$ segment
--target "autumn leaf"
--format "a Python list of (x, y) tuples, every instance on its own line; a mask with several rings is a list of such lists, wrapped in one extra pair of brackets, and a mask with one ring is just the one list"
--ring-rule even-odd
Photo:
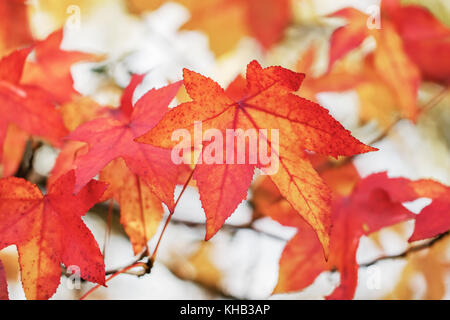
[(71, 171), (59, 179), (49, 190), (44, 197), (38, 187), (25, 180), (13, 177), (0, 180), (0, 248), (2, 249), (13, 244), (17, 246), (21, 271), (21, 278), (26, 297), (30, 299), (48, 299), (54, 294), (60, 282), (61, 271), (60, 262), (66, 266), (77, 265), (80, 269), (81, 278), (104, 285), (105, 275), (103, 258), (93, 236), (80, 218), (99, 200), (106, 188), (104, 183), (93, 181), (89, 182), (75, 197), (72, 193), (75, 180), (75, 172)]
[[(162, 203), (150, 190), (144, 178), (135, 174), (129, 169), (121, 158), (116, 158), (100, 171), (99, 180), (110, 185), (101, 200), (115, 199), (120, 205), (120, 212), (121, 222), (133, 246), (134, 253), (137, 254), (141, 252), (155, 233), (162, 217), (163, 211)], [(108, 108), (102, 108), (88, 98), (82, 97), (81, 101), (70, 103), (64, 106), (62, 112), (65, 119), (67, 118), (68, 127), (77, 127), (82, 124), (93, 120), (97, 117), (104, 117), (110, 115), (112, 109)], [(76, 169), (76, 159), (86, 155), (89, 151), (89, 145), (83, 142), (75, 141), (67, 141), (57, 158), (53, 169), (47, 182), (50, 185), (63, 174), (73, 169)]]
[(120, 205), (120, 220), (132, 244), (135, 255), (139, 254), (146, 247), (149, 240), (154, 236), (163, 217), (163, 209), (161, 201), (155, 196), (143, 178), (135, 174), (130, 170), (122, 159), (118, 158), (109, 163), (100, 173), (99, 180), (109, 184), (109, 186), (104, 196), (105, 199), (115, 199)]
[(386, 21), (383, 26), (382, 32), (376, 33), (377, 47), (374, 53), (374, 67), (378, 70), (381, 77), (385, 84), (393, 88), (397, 95), (398, 107), (400, 109), (402, 116), (415, 121), (418, 115), (417, 99), (419, 86), (421, 81), (421, 77), (418, 69), (411, 61), (409, 57), (404, 53), (401, 39)]
[[(433, 203), (438, 202), (443, 190), (448, 192), (448, 188), (432, 180), (424, 180), (412, 181), (402, 178), (388, 178), (385, 173), (371, 175), (358, 183), (352, 193), (347, 197), (336, 198), (333, 203), (332, 218), (333, 226), (330, 243), (330, 258), (328, 262), (321, 258), (321, 253), (317, 237), (306, 223), (296, 215), (294, 210), (281, 198), (276, 193), (272, 196), (274, 200), (270, 206), (261, 201), (262, 197), (257, 195), (262, 192), (270, 193), (270, 186), (266, 184), (262, 185), (256, 190), (254, 202), (257, 209), (266, 208), (261, 213), (274, 219), (283, 225), (294, 227), (298, 229), (297, 235), (289, 241), (284, 250), (280, 262), (279, 282), (273, 293), (281, 293), (301, 290), (309, 286), (320, 273), (337, 268), (342, 276), (340, 284), (328, 298), (333, 299), (352, 299), (356, 288), (358, 265), (356, 259), (356, 252), (361, 236), (370, 234), (388, 226), (404, 221), (420, 217)], [(432, 198), (433, 202), (418, 215), (412, 214), (402, 204), (425, 196)]]
[[(424, 79), (448, 84), (450, 80), (450, 62), (447, 58), (450, 54), (450, 28), (441, 23), (427, 8), (417, 5), (409, 5), (401, 6), (399, 1), (393, 1), (389, 5), (385, 4), (382, 8), (383, 18), (390, 20), (403, 41), (404, 50), (410, 58), (420, 69)], [(381, 3), (387, 3), (390, 1), (384, 1)]]
[(343, 64), (341, 60), (330, 70), (326, 73), (316, 77), (311, 76), (314, 72), (314, 65), (319, 53), (318, 48), (313, 42), (305, 51), (301, 53), (296, 66), (296, 71), (302, 73), (310, 75), (304, 79), (301, 89), (301, 95), (310, 100), (317, 101), (317, 94), (324, 92), (339, 92), (351, 90), (363, 83), (367, 81), (365, 72), (363, 72), (363, 67), (356, 63), (351, 62), (351, 68), (348, 67), (347, 63)]
[(74, 131), (77, 127), (86, 122), (93, 120), (97, 117), (101, 117), (103, 112), (106, 112), (104, 108), (90, 98), (83, 96), (79, 96), (64, 104), (60, 108), (60, 112), (63, 119), (65, 125), (69, 131)]
[(89, 146), (89, 152), (75, 160), (76, 183), (74, 192), (78, 192), (88, 181), (95, 176), (109, 163), (118, 158), (124, 159), (128, 168), (136, 175), (143, 179), (148, 185), (154, 194), (172, 210), (174, 206), (173, 192), (177, 181), (178, 167), (171, 161), (170, 151), (155, 147), (136, 143), (133, 140), (151, 129), (161, 118), (168, 109), (168, 105), (178, 92), (181, 82), (169, 85), (157, 90), (152, 89), (136, 102), (136, 106), (132, 106), (132, 98), (135, 89), (142, 80), (144, 76), (134, 76), (123, 94), (119, 110), (111, 110), (107, 115), (88, 122), (80, 126), (68, 136), (68, 140), (86, 142)]
[(450, 188), (432, 180), (423, 180), (412, 183), (412, 186), (414, 190), (419, 196), (433, 199), (433, 202), (424, 208), (415, 220), (415, 227), (414, 232), (408, 241), (416, 241), (434, 237), (450, 230)]
[(24, 46), (32, 44), (33, 40), (29, 26), (28, 20), (27, 9), (25, 0), (0, 0), (0, 57), (10, 53), (11, 51)]
[(6, 276), (5, 270), (3, 264), (1, 260), (0, 261), (0, 300), (9, 300), (8, 290)]
[[(421, 75), (419, 70), (405, 51), (403, 45), (402, 39), (392, 24), (389, 20), (382, 20), (382, 29), (369, 29), (366, 24), (370, 17), (356, 9), (350, 8), (345, 8), (331, 15), (332, 16), (347, 18), (347, 24), (335, 30), (330, 39), (330, 52), (329, 69), (331, 70), (336, 62), (354, 49), (358, 48), (367, 37), (371, 36), (375, 39), (377, 47), (374, 51), (364, 62), (370, 64), (372, 69), (370, 77), (376, 74), (382, 86), (387, 86), (388, 90), (391, 90), (395, 100), (394, 105), (390, 101), (387, 103), (376, 103), (382, 106), (386, 110), (388, 106), (399, 111), (402, 117), (415, 121), (418, 115), (419, 111), (417, 104), (418, 89), (421, 81)], [(369, 91), (364, 87), (364, 91), (360, 92), (361, 96), (369, 101), (366, 105), (366, 110), (377, 110), (372, 104), (371, 96), (375, 91)], [(387, 121), (380, 116), (382, 125)]]
[(65, 51), (60, 49), (61, 43), (63, 39), (63, 29), (51, 33), (45, 40), (37, 42), (35, 46), (35, 61), (30, 61), (26, 64), (24, 72), (24, 83), (39, 86), (50, 92), (58, 103), (64, 103), (68, 102), (75, 96), (79, 95), (73, 87), (73, 81), (71, 73), (71, 66), (77, 62), (98, 60), (101, 57), (86, 53), (74, 51)]
[(349, 7), (340, 10), (330, 15), (332, 17), (346, 18), (347, 24), (336, 29), (331, 36), (330, 41), (329, 66), (329, 70), (331, 70), (335, 63), (342, 58), (349, 52), (359, 47), (370, 34), (370, 32), (367, 26), (368, 16), (357, 9)]
[[(411, 68), (407, 61), (403, 71), (399, 72), (390, 64), (399, 65), (408, 60), (402, 60), (406, 56), (398, 53), (394, 54), (399, 58), (398, 62), (392, 57), (385, 58), (398, 49), (385, 47), (381, 45), (379, 50), (367, 55), (362, 59), (356, 59), (352, 56), (348, 56), (336, 62), (331, 70), (316, 77), (309, 77), (302, 85), (302, 92), (310, 99), (316, 101), (319, 93), (328, 92), (342, 92), (355, 90), (359, 99), (359, 118), (362, 123), (376, 120), (379, 126), (384, 129), (389, 127), (401, 116), (413, 119), (418, 115), (417, 96), (419, 81), (415, 66)], [(311, 73), (311, 60), (317, 54), (315, 46), (311, 46), (300, 57), (296, 67), (299, 72)], [(416, 80), (400, 82), (394, 80), (402, 77)], [(386, 69), (395, 70), (386, 73)], [(403, 84), (399, 90), (399, 83)]]
[[(326, 253), (328, 249), (330, 222), (329, 210), (330, 192), (307, 159), (305, 150), (333, 156), (357, 154), (376, 150), (359, 142), (319, 105), (291, 93), (299, 89), (305, 75), (279, 67), (263, 68), (254, 60), (248, 65), (246, 81), (239, 76), (226, 91), (212, 80), (189, 70), (184, 69), (184, 82), (188, 93), (193, 101), (182, 104), (168, 112), (156, 126), (137, 141), (147, 143), (166, 148), (173, 148), (178, 144), (171, 139), (173, 130), (184, 129), (194, 137), (194, 121), (202, 121), (202, 130), (215, 129), (223, 131), (240, 129), (245, 130), (274, 129), (279, 130), (279, 148), (269, 142), (269, 137), (264, 135), (261, 140), (265, 142), (279, 161), (279, 169), (277, 173), (270, 176), (281, 192), (293, 206), (316, 230)], [(207, 240), (215, 234), (244, 198), (250, 185), (254, 167), (247, 162), (240, 164), (217, 164), (197, 166), (194, 177), (197, 181), (201, 199), (207, 218)], [(257, 165), (264, 170), (265, 166), (260, 163)]]
[[(191, 0), (174, 0), (186, 7), (190, 12), (192, 18), (181, 28), (191, 30), (202, 30), (208, 35), (211, 49), (219, 56), (224, 54), (236, 47), (238, 43), (244, 36), (249, 35), (255, 37), (265, 49), (269, 49), (281, 40), (285, 30), (291, 20), (291, 0), (205, 0), (201, 1)], [(154, 10), (167, 1), (161, 0), (156, 1), (128, 0), (127, 3), (131, 11), (135, 13)]]
[(77, 141), (66, 141), (66, 142), (60, 151), (53, 167), (47, 180), (47, 189), (56, 182), (61, 176), (65, 174), (71, 170), (75, 170), (76, 166), (75, 162), (77, 158), (83, 156), (89, 151), (89, 147), (86, 143)]
[[(28, 134), (41, 137), (47, 140), (56, 146), (60, 146), (60, 141), (67, 133), (67, 132), (60, 115), (55, 108), (52, 96), (37, 86), (22, 83), (22, 74), (24, 63), (32, 48), (27, 48), (21, 50), (15, 51), (0, 61), (0, 109), (2, 116), (0, 123), (0, 157), (4, 165), (6, 164), (6, 173), (11, 175), (18, 162), (18, 154), (23, 150), (25, 137), (22, 131), (24, 131)], [(5, 138), (8, 147), (13, 140), (18, 139), (18, 145), (11, 149), (5, 150)], [(15, 124), (20, 131), (13, 129), (9, 130), (10, 124)], [(6, 138), (8, 132), (14, 134), (18, 136)], [(3, 160), (3, 154), (6, 154), (8, 160)]]
[(266, 50), (268, 49), (281, 40), (287, 26), (289, 25), (291, 17), (291, 7), (290, 0), (247, 0), (247, 17), (252, 36), (256, 37)]
[(189, 254), (188, 256), (180, 256), (180, 252), (175, 252), (171, 253), (173, 256), (172, 262), (170, 263), (169, 267), (174, 274), (181, 279), (185, 280), (194, 281), (204, 286), (214, 292), (220, 289), (224, 276), (214, 260), (214, 248), (211, 242), (201, 242), (194, 252)]
[[(65, 125), (71, 132), (84, 123), (94, 120), (98, 117), (102, 117), (108, 114), (109, 109), (101, 106), (91, 99), (83, 96), (80, 96), (75, 98), (71, 101), (61, 106), (60, 111), (62, 117)], [(75, 162), (76, 158), (88, 153), (89, 147), (86, 143), (77, 141), (66, 141), (60, 151), (53, 167), (47, 180), (47, 187), (51, 186), (59, 177), (71, 170), (76, 168)]]
[[(121, 222), (124, 227), (125, 231), (130, 238), (133, 248), (135, 254), (140, 253), (154, 234), (161, 220), (163, 212), (162, 203), (150, 190), (143, 178), (136, 175), (129, 169), (121, 158), (116, 158), (100, 171), (99, 179), (109, 185), (108, 189), (103, 196), (102, 200), (114, 199), (121, 205)], [(112, 109), (100, 106), (89, 98), (85, 97), (79, 97), (61, 107), (61, 112), (67, 127), (71, 130), (75, 130), (77, 127), (98, 117), (107, 117), (111, 115)], [(47, 182), (49, 186), (63, 174), (73, 169), (76, 169), (76, 159), (85, 155), (89, 152), (89, 145), (83, 142), (75, 141), (67, 141), (60, 153), (52, 170)], [(132, 94), (133, 87), (127, 94)]]
[[(374, 65), (385, 85), (392, 88), (395, 95), (397, 107), (404, 117), (415, 120), (418, 114), (418, 109), (416, 105), (418, 87), (422, 77), (426, 80), (441, 82), (445, 84), (450, 80), (450, 65), (445, 57), (450, 54), (450, 29), (438, 20), (424, 7), (413, 5), (402, 6), (398, 0), (382, 0), (381, 5), (381, 30), (370, 29), (366, 26), (369, 16), (353, 8), (345, 8), (331, 15), (331, 16), (347, 18), (348, 24), (335, 30), (330, 40), (330, 59), (329, 68), (331, 69), (335, 62), (343, 57), (352, 50), (360, 46), (365, 39), (370, 36), (374, 37), (377, 43), (377, 47), (374, 53)], [(380, 101), (379, 105), (386, 105)], [(430, 59), (431, 55), (435, 59)]]

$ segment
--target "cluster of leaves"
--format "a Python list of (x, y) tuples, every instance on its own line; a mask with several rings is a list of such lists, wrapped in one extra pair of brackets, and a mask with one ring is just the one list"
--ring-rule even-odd
[[(450, 31), (423, 8), (400, 5), (397, 1), (382, 1), (382, 30), (366, 30), (367, 17), (354, 9), (344, 9), (333, 15), (348, 18), (349, 24), (336, 30), (331, 39), (330, 70), (320, 78), (304, 78), (311, 66), (315, 51), (314, 46), (301, 57), (297, 72), (276, 66), (264, 68), (256, 61), (249, 62), (245, 78), (239, 75), (225, 90), (209, 78), (190, 70), (183, 70), (183, 81), (148, 91), (133, 105), (133, 95), (145, 75), (134, 75), (123, 93), (119, 107), (101, 106), (74, 91), (70, 68), (75, 62), (99, 60), (99, 56), (60, 49), (63, 33), (60, 29), (43, 40), (34, 41), (29, 31), (24, 1), (0, 1), (0, 16), (5, 17), (13, 11), (22, 28), (9, 27), (14, 18), (5, 19), (0, 30), (0, 109), (3, 115), (0, 124), (0, 158), (3, 178), (0, 182), (0, 248), (17, 245), (23, 288), (28, 299), (48, 299), (56, 292), (61, 276), (60, 264), (79, 266), (82, 279), (105, 285), (105, 265), (97, 243), (81, 218), (94, 204), (111, 199), (120, 204), (121, 222), (132, 243), (135, 255), (148, 250), (147, 243), (155, 234), (163, 216), (163, 204), (173, 214), (178, 201), (174, 199), (174, 187), (191, 183), (197, 187), (206, 217), (206, 241), (214, 236), (245, 198), (253, 180), (255, 169), (266, 170), (265, 164), (225, 164), (215, 164), (177, 165), (171, 159), (171, 149), (178, 144), (171, 139), (175, 130), (184, 129), (194, 135), (194, 121), (202, 121), (203, 132), (213, 128), (225, 133), (227, 129), (279, 129), (280, 146), (272, 146), (268, 137), (264, 137), (270, 152), (276, 154), (280, 164), (278, 172), (265, 178), (253, 187), (255, 215), (270, 217), (283, 225), (298, 228), (297, 234), (286, 246), (280, 261), (280, 273), (276, 293), (297, 291), (309, 286), (322, 271), (339, 269), (342, 282), (329, 298), (347, 299), (353, 297), (357, 282), (356, 250), (361, 237), (401, 221), (415, 219), (415, 230), (409, 241), (431, 238), (450, 230), (450, 188), (431, 180), (412, 181), (402, 178), (389, 178), (384, 172), (361, 179), (351, 162), (334, 170), (326, 168), (330, 157), (349, 157), (376, 150), (358, 140), (314, 100), (316, 93), (326, 90), (338, 91), (357, 86), (361, 96), (371, 90), (387, 92), (382, 98), (391, 100), (376, 117), (398, 115), (415, 121), (420, 113), (417, 104), (418, 88), (422, 78), (448, 84), (450, 67), (441, 64), (449, 50), (447, 39)], [(215, 42), (214, 32), (225, 23), (242, 29), (237, 35), (252, 34), (267, 50), (280, 40), (292, 14), (290, 1), (216, 0), (204, 1), (179, 1), (192, 11), (192, 18), (185, 27), (205, 30), (210, 35), (212, 47), (219, 55), (237, 43), (235, 36)], [(16, 175), (29, 138), (42, 140), (61, 150), (43, 193), (38, 186)], [(367, 56), (357, 74), (341, 71), (338, 61), (372, 35), (377, 41), (377, 49)], [(204, 138), (199, 147), (193, 140), (187, 151), (203, 153), (225, 151), (235, 153), (239, 150), (218, 150), (213, 140)], [(419, 215), (412, 214), (401, 203), (424, 197), (433, 200)], [(168, 107), (183, 85), (190, 99), (172, 109)], [(7, 298), (6, 279), (0, 262), (0, 298)], [(152, 10), (145, 5), (154, 2), (128, 1), (135, 11)], [(444, 55), (437, 65), (424, 58), (435, 50)], [(406, 16), (421, 23), (416, 31), (404, 27)], [(18, 33), (10, 39), (9, 29)], [(310, 100), (301, 97), (303, 91)]]

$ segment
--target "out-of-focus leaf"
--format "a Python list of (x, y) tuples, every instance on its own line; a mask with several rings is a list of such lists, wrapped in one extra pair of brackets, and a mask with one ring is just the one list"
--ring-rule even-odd
[(33, 39), (29, 27), (26, 4), (27, 0), (0, 0), (0, 57), (10, 53), (13, 50), (32, 43)]
[[(444, 241), (437, 243), (432, 247), (423, 253), (414, 255), (408, 258), (408, 262), (402, 272), (400, 280), (390, 294), (385, 299), (406, 300), (418, 299), (437, 300), (444, 299), (446, 292), (446, 280), (450, 271), (450, 262), (446, 254), (450, 246), (450, 237)], [(425, 292), (420, 296), (417, 294), (422, 290), (417, 291), (413, 285), (413, 280), (418, 276), (422, 276), (426, 283)]]
[(219, 288), (223, 277), (221, 272), (212, 258), (214, 246), (209, 242), (201, 242), (198, 249), (191, 254), (185, 259), (179, 259), (179, 253), (173, 258), (173, 262), (170, 264), (170, 268), (179, 278), (192, 281), (199, 283), (208, 288), (215, 289)]
[(71, 73), (71, 68), (73, 64), (83, 61), (92, 61), (100, 58), (96, 56), (86, 53), (74, 51), (65, 51), (60, 49), (61, 43), (63, 39), (63, 31), (62, 29), (51, 34), (44, 40), (37, 43), (35, 47), (35, 61), (29, 61), (26, 65), (24, 71), (24, 83), (41, 87), (50, 92), (58, 103), (64, 103), (68, 102), (75, 96), (80, 95), (73, 89), (73, 81)]

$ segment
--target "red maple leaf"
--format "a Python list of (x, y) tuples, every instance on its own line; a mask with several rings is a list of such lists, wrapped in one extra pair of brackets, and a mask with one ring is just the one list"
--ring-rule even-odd
[[(263, 68), (254, 60), (247, 67), (247, 80), (239, 76), (225, 91), (212, 80), (189, 70), (184, 69), (184, 82), (188, 93), (193, 101), (182, 104), (168, 112), (153, 129), (137, 141), (167, 148), (176, 147), (177, 142), (172, 141), (172, 133), (178, 129), (186, 130), (194, 137), (194, 121), (202, 121), (202, 134), (211, 128), (224, 132), (228, 129), (279, 130), (279, 147), (272, 144), (267, 133), (261, 137), (259, 145), (266, 144), (279, 161), (279, 169), (277, 173), (270, 176), (283, 195), (317, 232), (326, 252), (328, 247), (330, 224), (330, 191), (313, 168), (307, 159), (305, 150), (333, 156), (358, 154), (375, 150), (357, 140), (335, 120), (329, 115), (328, 111), (317, 104), (293, 94), (301, 85), (304, 75), (279, 67)], [(267, 164), (251, 164), (246, 156), (246, 162), (241, 164), (221, 162), (213, 164), (202, 163), (196, 166), (194, 177), (197, 182), (203, 207), (207, 218), (207, 227), (206, 239), (211, 238), (246, 196), (256, 166), (265, 170)], [(213, 137), (205, 138), (203, 153), (208, 152)], [(235, 142), (229, 153), (238, 152)], [(227, 156), (223, 152), (222, 161)], [(245, 150), (249, 150), (248, 141)]]
[(61, 29), (52, 33), (45, 39), (36, 43), (35, 48), (35, 60), (27, 63), (24, 72), (24, 83), (40, 86), (52, 94), (55, 100), (59, 103), (64, 103), (70, 101), (75, 96), (80, 94), (73, 89), (73, 79), (71, 73), (71, 68), (73, 64), (83, 61), (92, 61), (99, 58), (92, 54), (75, 51), (66, 51), (60, 49), (63, 38), (63, 30)]
[(174, 206), (174, 198), (173, 194), (177, 181), (179, 168), (171, 160), (170, 151), (164, 149), (137, 143), (133, 140), (149, 130), (158, 122), (168, 109), (169, 104), (178, 92), (182, 82), (178, 82), (156, 90), (151, 90), (138, 100), (133, 108), (132, 99), (135, 88), (140, 84), (144, 76), (134, 76), (122, 96), (120, 108), (116, 110), (112, 109), (103, 117), (84, 123), (69, 135), (67, 139), (85, 142), (89, 144), (89, 151), (75, 160), (76, 176), (75, 192), (77, 192), (109, 163), (118, 158), (124, 159), (127, 166), (134, 174), (142, 178), (148, 185), (154, 194), (172, 210)]
[(5, 138), (10, 124), (15, 124), (19, 128), (29, 134), (38, 136), (47, 139), (54, 145), (59, 146), (61, 138), (65, 136), (67, 132), (60, 115), (55, 108), (54, 101), (51, 95), (46, 91), (35, 85), (23, 84), (22, 80), (22, 73), (25, 61), (32, 48), (27, 48), (21, 50), (15, 51), (0, 61), (0, 111), (2, 115), (0, 122), (0, 158), (3, 158)]
[(105, 278), (105, 271), (103, 257), (93, 236), (80, 218), (99, 200), (106, 188), (106, 184), (92, 180), (76, 195), (72, 194), (75, 181), (75, 173), (71, 171), (55, 182), (46, 195), (42, 194), (38, 187), (23, 179), (13, 177), (0, 179), (0, 250), (11, 245), (16, 245), (18, 249), (22, 283), (27, 299), (48, 299), (54, 294), (60, 282), (61, 272), (60, 262), (67, 266), (78, 266), (82, 278), (100, 284), (104, 284)]

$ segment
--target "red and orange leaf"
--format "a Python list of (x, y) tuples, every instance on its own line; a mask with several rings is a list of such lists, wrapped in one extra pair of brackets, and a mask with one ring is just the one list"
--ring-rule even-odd
[(104, 196), (105, 199), (115, 199), (120, 205), (120, 212), (121, 222), (132, 244), (134, 252), (137, 256), (146, 247), (148, 242), (155, 234), (163, 216), (163, 209), (161, 201), (154, 195), (144, 180), (130, 171), (123, 160), (119, 158), (114, 160), (101, 171), (99, 180), (108, 183), (109, 186)]
[[(60, 107), (60, 112), (66, 127), (71, 131), (73, 131), (79, 126), (98, 117), (101, 117), (108, 114), (109, 110), (108, 108), (103, 108), (90, 98), (80, 96), (76, 98)], [(86, 143), (77, 141), (66, 141), (61, 150), (57, 158), (47, 182), (47, 187), (52, 185), (60, 176), (71, 170), (76, 168), (75, 162), (76, 158), (88, 153), (89, 148)]]
[(3, 264), (1, 260), (0, 261), (0, 300), (9, 300), (8, 288), (5, 270)]
[[(430, 180), (411, 181), (403, 178), (388, 178), (385, 173), (371, 175), (359, 182), (351, 194), (346, 197), (336, 197), (333, 202), (332, 213), (331, 251), (328, 263), (324, 260), (321, 253), (320, 242), (309, 225), (295, 213), (295, 211), (281, 195), (273, 183), (267, 178), (257, 185), (253, 193), (253, 202), (256, 214), (270, 217), (283, 225), (298, 228), (297, 235), (288, 242), (280, 260), (280, 267), (279, 280), (274, 293), (282, 293), (302, 290), (311, 284), (320, 273), (336, 268), (341, 273), (341, 283), (328, 298), (333, 299), (352, 299), (356, 288), (358, 265), (356, 259), (356, 251), (358, 247), (360, 237), (375, 232), (380, 229), (410, 219), (415, 219), (420, 221), (420, 217), (426, 217), (429, 212), (435, 212), (433, 223), (424, 225), (422, 230), (429, 227), (432, 232), (428, 235), (432, 237), (449, 230), (448, 219), (449, 204), (442, 206), (443, 199), (448, 199), (449, 188), (437, 182)], [(409, 212), (401, 203), (415, 200), (424, 197), (432, 198), (432, 203), (423, 209), (419, 216)], [(347, 169), (342, 172), (343, 176), (348, 175)], [(436, 225), (440, 228), (433, 229)]]
[(317, 254), (321, 252), (320, 243), (314, 231), (304, 221), (303, 224), (297, 224), (298, 231), (296, 235), (286, 244), (279, 262), (279, 275), (277, 284), (273, 292), (274, 294), (298, 291), (311, 285), (314, 281), (323, 271), (328, 269), (328, 264), (323, 258), (323, 254)]
[(74, 51), (65, 51), (60, 49), (63, 38), (63, 33), (62, 29), (51, 34), (44, 40), (38, 42), (35, 47), (35, 61), (27, 63), (24, 72), (24, 83), (39, 86), (51, 93), (56, 101), (60, 103), (68, 102), (75, 96), (80, 94), (73, 89), (73, 79), (71, 73), (71, 66), (77, 62), (98, 60), (100, 58), (92, 54)]
[[(193, 176), (195, 180), (200, 194), (200, 198), (207, 217), (205, 241), (212, 238), (236, 209), (239, 204), (247, 197), (248, 189), (253, 177), (255, 167), (247, 164), (226, 164), (225, 159), (227, 153), (223, 152), (223, 164), (207, 164), (203, 163), (197, 164)], [(234, 152), (234, 150), (229, 151)]]
[[(135, 254), (142, 252), (148, 242), (154, 235), (163, 215), (163, 209), (161, 201), (152, 193), (143, 178), (136, 175), (129, 169), (121, 158), (117, 158), (108, 164), (105, 168), (100, 171), (99, 180), (110, 185), (101, 200), (115, 199), (120, 205), (120, 210), (121, 222), (124, 227), (125, 231), (129, 237)], [(89, 147), (86, 143), (74, 141), (68, 141), (64, 146), (59, 155), (47, 183), (49, 187), (64, 173), (76, 168), (76, 158), (84, 155), (89, 152)]]
[[(356, 63), (341, 63), (334, 64), (334, 67), (325, 74), (315, 77), (310, 76), (305, 78), (301, 88), (301, 95), (310, 100), (315, 101), (317, 100), (317, 94), (323, 92), (338, 92), (351, 90), (358, 86), (365, 81), (367, 81), (360, 65)], [(313, 43), (307, 50), (300, 55), (296, 68), (297, 72), (305, 73), (309, 75), (313, 74), (313, 67), (318, 54), (318, 47)]]
[(170, 151), (155, 147), (137, 143), (133, 140), (152, 128), (161, 118), (168, 109), (169, 104), (178, 92), (181, 82), (169, 85), (157, 90), (151, 90), (138, 100), (134, 108), (131, 107), (132, 95), (136, 87), (142, 80), (144, 76), (134, 76), (128, 88), (125, 90), (120, 109), (112, 110), (103, 117), (95, 119), (80, 126), (68, 136), (68, 140), (72, 140), (86, 142), (89, 146), (89, 151), (75, 161), (77, 181), (74, 192), (78, 192), (81, 188), (101, 171), (108, 163), (118, 158), (123, 158), (131, 171), (145, 181), (157, 197), (162, 201), (172, 210), (174, 205), (174, 189), (177, 182), (179, 168), (171, 160)]
[(402, 41), (391, 25), (386, 22), (384, 22), (382, 32), (376, 33), (377, 47), (374, 53), (374, 65), (379, 74), (387, 85), (393, 88), (397, 95), (398, 106), (402, 116), (415, 121), (418, 115), (419, 111), (417, 104), (418, 89), (421, 81), (421, 75), (416, 65), (412, 63), (410, 59), (404, 51)]
[(16, 244), (19, 254), (19, 261), (21, 269), (21, 278), (26, 297), (30, 299), (48, 299), (54, 294), (60, 282), (61, 271), (60, 262), (68, 267), (74, 265), (80, 268), (81, 277), (87, 280), (101, 284), (105, 283), (105, 269), (102, 255), (93, 236), (80, 218), (100, 199), (106, 188), (104, 183), (92, 181), (75, 196), (71, 193), (75, 182), (75, 172), (70, 171), (53, 184), (44, 197), (38, 187), (22, 179), (16, 178), (5, 178), (0, 181), (0, 249)]
[(450, 187), (441, 184), (432, 180), (421, 180), (411, 183), (414, 190), (419, 196), (429, 198), (433, 200), (433, 202), (424, 208), (415, 220), (415, 228), (413, 233), (409, 240), (410, 241), (416, 241), (434, 237), (446, 232), (450, 229)]
[[(290, 0), (205, 0), (200, 2), (195, 0), (176, 0), (181, 4), (187, 7), (191, 14), (191, 19), (182, 27), (186, 29), (195, 30), (200, 29), (208, 35), (210, 42), (211, 49), (219, 56), (235, 48), (244, 35), (250, 35), (256, 38), (265, 49), (269, 49), (281, 40), (285, 30), (291, 20), (292, 13)], [(149, 9), (155, 8), (154, 4), (145, 4), (143, 5)], [(133, 1), (135, 9), (137, 3), (142, 1)]]
[(47, 140), (56, 146), (60, 146), (60, 141), (67, 133), (67, 132), (60, 115), (55, 108), (52, 96), (37, 86), (22, 84), (21, 80), (23, 68), (26, 59), (32, 48), (28, 48), (15, 51), (0, 61), (0, 110), (2, 114), (0, 122), (0, 158), (3, 159), (3, 155), (5, 139), (10, 124), (15, 124), (19, 128), (29, 134), (41, 137)]
[[(387, 86), (387, 90), (391, 90), (396, 99), (394, 105), (403, 117), (415, 121), (418, 115), (419, 111), (417, 104), (418, 89), (421, 81), (421, 75), (417, 66), (413, 63), (405, 50), (403, 40), (385, 14), (383, 15), (382, 26), (381, 30), (375, 29), (369, 29), (367, 26), (368, 16), (354, 8), (345, 8), (331, 15), (347, 18), (348, 24), (335, 30), (331, 38), (330, 49), (330, 57), (329, 68), (331, 69), (335, 62), (343, 57), (350, 51), (360, 46), (364, 39), (371, 35), (375, 38), (377, 46), (370, 59), (366, 59), (365, 62), (371, 61), (373, 71), (378, 74), (382, 85)], [(369, 103), (365, 103), (365, 110), (370, 110), (372, 115), (377, 109), (372, 103), (372, 99), (368, 99)], [(391, 101), (382, 101), (379, 105), (384, 106), (384, 110), (393, 108)], [(374, 96), (372, 90), (371, 92), (366, 85), (362, 94), (363, 97)], [(383, 125), (386, 121), (382, 115), (387, 112), (378, 112), (376, 117), (380, 118)], [(408, 17), (408, 26), (412, 20)], [(378, 96), (385, 96), (383, 93)]]
[(401, 6), (395, 3), (389, 8), (386, 3), (383, 8), (383, 14), (392, 22), (403, 41), (405, 51), (413, 62), (419, 67), (424, 78), (428, 80), (446, 83), (448, 84), (450, 80), (450, 60), (447, 58), (450, 54), (450, 28), (443, 24), (437, 19), (424, 7), (413, 5)]
[[(166, 148), (174, 148), (177, 143), (172, 140), (172, 131), (183, 128), (194, 137), (194, 121), (202, 121), (202, 133), (209, 129), (227, 130), (270, 129), (279, 130), (279, 148), (269, 142), (269, 136), (262, 136), (261, 140), (269, 147), (269, 151), (279, 160), (279, 171), (270, 176), (281, 192), (293, 206), (316, 230), (326, 252), (328, 248), (330, 221), (329, 205), (330, 199), (330, 191), (311, 165), (304, 150), (308, 150), (336, 157), (342, 155), (351, 155), (376, 150), (363, 144), (357, 140), (335, 120), (329, 114), (327, 110), (316, 104), (293, 94), (298, 90), (305, 76), (280, 67), (263, 68), (255, 60), (248, 65), (246, 83), (240, 76), (226, 92), (212, 80), (189, 70), (184, 70), (184, 80), (187, 91), (193, 101), (182, 104), (168, 112), (153, 129), (137, 141), (147, 143)], [(245, 197), (243, 190), (249, 188), (251, 169), (229, 165), (209, 166), (209, 178), (203, 172), (204, 182), (200, 194), (209, 225), (206, 230), (216, 230), (219, 226), (210, 223), (225, 220)], [(227, 185), (226, 176), (230, 175), (230, 179), (242, 169), (245, 178), (234, 183), (237, 188), (227, 188), (225, 198), (220, 194), (218, 181)], [(216, 215), (220, 205), (228, 211), (222, 211), (220, 220)], [(219, 194), (207, 192), (207, 185), (216, 190)], [(257, 166), (266, 170), (260, 162)]]
[(359, 47), (365, 39), (369, 36), (370, 32), (367, 26), (368, 16), (357, 9), (349, 7), (340, 10), (329, 16), (344, 18), (347, 20), (348, 24), (335, 30), (331, 37), (330, 42), (329, 70), (331, 70), (335, 63), (349, 52)]
[(26, 0), (0, 0), (0, 57), (10, 53), (11, 51), (27, 45), (32, 44), (33, 40), (29, 26), (27, 11)]

